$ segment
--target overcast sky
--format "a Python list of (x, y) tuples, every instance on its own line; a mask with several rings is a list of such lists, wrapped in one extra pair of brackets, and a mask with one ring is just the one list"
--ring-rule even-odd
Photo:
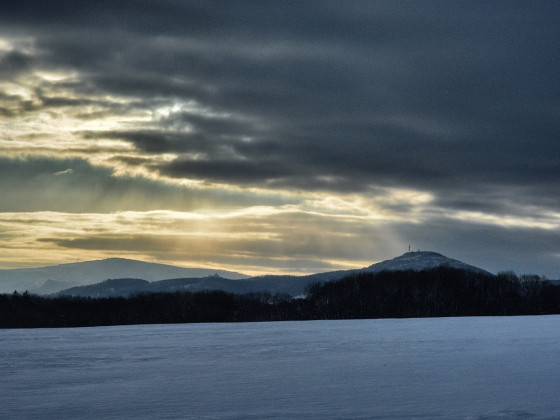
[(409, 249), (433, 250), (494, 272), (511, 270), (560, 278), (560, 2), (421, 1), (354, 2), (302, 1), (30, 1), (22, 0), (0, 4), (0, 268), (28, 267), (113, 257), (122, 257), (188, 266), (224, 268), (249, 274), (314, 272), (360, 267), (400, 255)]

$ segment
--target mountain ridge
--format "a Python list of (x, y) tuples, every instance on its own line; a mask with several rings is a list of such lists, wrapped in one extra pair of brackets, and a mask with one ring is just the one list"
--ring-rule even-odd
[(210, 276), (200, 277), (188, 277), (164, 279), (143, 283), (135, 289), (131, 289), (128, 283), (129, 278), (123, 278), (123, 284), (119, 284), (119, 279), (111, 279), (111, 286), (108, 281), (62, 290), (56, 295), (89, 296), (99, 297), (104, 296), (127, 296), (132, 293), (151, 292), (166, 292), (185, 291), (196, 292), (212, 290), (221, 290), (231, 293), (238, 294), (267, 291), (273, 294), (287, 294), (293, 296), (300, 296), (305, 294), (306, 287), (313, 283), (322, 283), (338, 280), (349, 275), (367, 272), (396, 271), (408, 270), (419, 271), (444, 266), (486, 274), (494, 276), (485, 270), (442, 255), (431, 251), (419, 251), (415, 252), (408, 252), (392, 259), (383, 261), (364, 268), (351, 270), (343, 270), (299, 276), (283, 275), (268, 275), (239, 279), (228, 279), (215, 274)]
[[(41, 294), (58, 294), (67, 293), (85, 296), (90, 295), (112, 295), (125, 296), (137, 292), (191, 291), (222, 290), (233, 293), (248, 293), (266, 290), (272, 293), (288, 294), (294, 296), (302, 295), (309, 284), (339, 280), (348, 275), (366, 272), (409, 270), (419, 271), (440, 266), (445, 266), (493, 275), (486, 270), (462, 262), (432, 251), (413, 251), (366, 267), (348, 270), (342, 270), (297, 276), (291, 275), (267, 275), (252, 277), (232, 271), (181, 267), (158, 263), (152, 263), (116, 257), (99, 260), (60, 264), (52, 266), (6, 270), (0, 270), (0, 293), (21, 292), (27, 290), (32, 293)], [(135, 289), (117, 281), (120, 279), (136, 279), (145, 281), (142, 286)], [(107, 284), (102, 283), (111, 279), (113, 287), (109, 293), (106, 289)]]
[(171, 278), (188, 277), (202, 277), (217, 274), (225, 278), (242, 279), (250, 277), (238, 272), (217, 269), (195, 268), (189, 268), (157, 263), (153, 263), (122, 258), (108, 258), (106, 259), (62, 264), (33, 268), (23, 268), (7, 270), (0, 270), (0, 293), (10, 293), (16, 290), (20, 292), (27, 290), (32, 293), (39, 292), (43, 294), (48, 294), (57, 292), (64, 288), (94, 284), (108, 279), (123, 278), (139, 278), (149, 281), (154, 281)]

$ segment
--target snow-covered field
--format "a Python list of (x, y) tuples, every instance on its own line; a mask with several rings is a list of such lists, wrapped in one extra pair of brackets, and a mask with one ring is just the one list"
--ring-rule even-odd
[(560, 316), (506, 317), (331, 321), (227, 324), (187, 324), (64, 329), (0, 330), (0, 419), (48, 418), (318, 418), (427, 418), (431, 419), (560, 418)]

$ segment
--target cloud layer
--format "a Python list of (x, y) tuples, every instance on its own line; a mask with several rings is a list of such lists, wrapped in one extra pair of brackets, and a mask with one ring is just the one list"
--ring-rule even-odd
[[(413, 2), (184, 2), (180, 1), (82, 2), (19, 2), (0, 6), (0, 205), (6, 231), (0, 231), (0, 249), (11, 250), (0, 264), (6, 266), (95, 257), (118, 254), (195, 265), (201, 264), (254, 272), (293, 272), (363, 264), (394, 256), (412, 246), (439, 251), (491, 270), (511, 268), (559, 277), (560, 183), (560, 78), (560, 32), (556, 21), (560, 8), (553, 3)], [(145, 226), (155, 211), (161, 211), (165, 220), (188, 219), (201, 228), (193, 237), (189, 223), (175, 226), (173, 240)], [(45, 214), (55, 214), (66, 229), (55, 230), (39, 222)], [(96, 220), (111, 221), (112, 232), (93, 232), (84, 228)], [(125, 233), (113, 225), (116, 214), (131, 226)], [(26, 228), (25, 242), (8, 233)]]

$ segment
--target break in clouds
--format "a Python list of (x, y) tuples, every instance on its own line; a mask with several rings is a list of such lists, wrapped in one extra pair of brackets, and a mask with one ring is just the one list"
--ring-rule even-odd
[[(53, 245), (68, 261), (116, 255), (259, 272), (296, 272), (312, 268), (357, 266), (401, 254), (409, 246), (435, 250), (491, 270), (510, 269), (558, 277), (560, 214), (560, 149), (558, 145), (560, 104), (558, 7), (554, 3), (414, 2), (125, 2), (22, 2), (0, 6), (0, 211), (4, 213), (0, 244), (7, 254), (0, 263), (6, 267), (51, 261)], [(158, 234), (145, 225), (145, 218), (156, 210), (168, 228)], [(74, 216), (82, 214), (89, 221), (104, 220), (110, 233), (90, 229)], [(65, 228), (51, 229), (40, 214), (55, 215)], [(186, 219), (196, 221), (196, 228), (180, 224)], [(24, 230), (25, 240), (9, 233)], [(240, 225), (246, 226), (244, 233), (231, 234)], [(120, 232), (125, 221), (134, 228)]]

